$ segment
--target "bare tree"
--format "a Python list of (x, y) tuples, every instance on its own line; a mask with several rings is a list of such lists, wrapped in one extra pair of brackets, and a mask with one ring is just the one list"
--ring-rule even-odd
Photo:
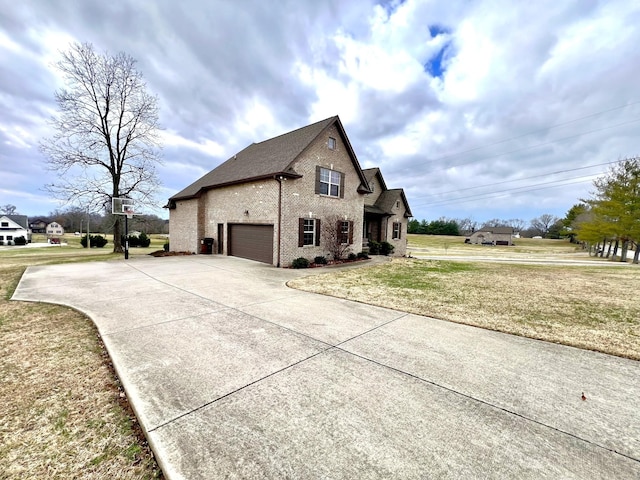
[(519, 219), (511, 219), (506, 222), (509, 227), (513, 228), (515, 232), (520, 232), (525, 228), (526, 224), (525, 220)]
[(473, 233), (478, 227), (478, 222), (469, 217), (465, 217), (467, 218), (457, 219), (453, 220), (458, 224), (459, 233), (462, 235), (469, 235)]
[(8, 204), (0, 206), (0, 214), (9, 215), (15, 215), (17, 214), (16, 210), (17, 210), (16, 206), (11, 204)]
[(555, 224), (560, 220), (559, 217), (555, 216), (551, 214), (544, 214), (539, 217), (535, 218), (530, 221), (531, 228), (537, 231), (543, 237), (547, 237), (551, 228)]
[(339, 260), (343, 259), (353, 243), (353, 234), (354, 222), (338, 215), (333, 215), (322, 222), (323, 224), (321, 234), (322, 245), (326, 248), (332, 256), (334, 260)]
[(504, 220), (496, 218), (492, 219), (491, 219), (484, 222), (482, 228), (488, 228), (505, 227), (509, 226), (508, 222)]
[[(59, 113), (50, 121), (57, 134), (41, 143), (40, 147), (48, 161), (48, 167), (58, 173), (59, 182), (45, 186), (55, 197), (92, 212), (110, 211), (111, 198), (116, 197), (130, 197), (142, 204), (152, 204), (159, 182), (155, 168), (160, 159), (159, 127), (157, 98), (148, 93), (141, 73), (135, 69), (136, 60), (124, 53), (113, 55), (96, 53), (92, 45), (75, 43), (56, 65), (64, 76), (67, 86), (55, 93)], [(114, 252), (122, 252), (120, 221), (113, 221)]]

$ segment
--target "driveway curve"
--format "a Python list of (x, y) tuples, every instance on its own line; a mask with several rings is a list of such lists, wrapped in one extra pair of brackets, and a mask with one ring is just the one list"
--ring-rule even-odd
[(514, 336), (291, 289), (285, 285), (288, 280), (315, 272), (280, 269), (238, 258), (203, 255), (28, 267), (12, 299), (69, 305), (85, 313), (95, 322), (134, 410), (168, 479), (261, 478), (366, 478), (640, 478), (640, 362)]

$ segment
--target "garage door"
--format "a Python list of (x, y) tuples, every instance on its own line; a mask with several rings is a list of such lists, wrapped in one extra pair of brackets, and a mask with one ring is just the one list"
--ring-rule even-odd
[(229, 224), (229, 255), (236, 256), (270, 264), (273, 264), (273, 225)]

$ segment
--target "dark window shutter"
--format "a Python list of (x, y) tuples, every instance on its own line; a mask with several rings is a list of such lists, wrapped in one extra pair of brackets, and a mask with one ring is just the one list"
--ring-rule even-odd
[(320, 237), (321, 229), (320, 225), (321, 225), (320, 219), (316, 219), (315, 222), (315, 232), (316, 236), (315, 243), (316, 246), (320, 246)]
[(316, 170), (315, 187), (315, 192), (316, 194), (320, 194), (320, 187), (321, 189), (320, 182), (320, 171), (321, 167), (320, 166), (316, 166)]
[(402, 234), (402, 223), (399, 222), (398, 225), (398, 239), (400, 239)]
[(349, 221), (349, 233), (348, 242), (350, 245), (353, 244), (353, 229), (354, 223), (353, 221)]
[(344, 189), (345, 179), (345, 175), (344, 173), (340, 173), (340, 190), (339, 195), (340, 193), (340, 198), (344, 198)]
[(299, 231), (298, 246), (303, 248), (304, 244), (304, 218), (299, 218)]

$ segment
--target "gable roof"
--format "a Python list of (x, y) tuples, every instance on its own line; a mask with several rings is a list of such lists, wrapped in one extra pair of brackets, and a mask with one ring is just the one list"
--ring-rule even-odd
[(405, 217), (413, 217), (412, 213), (405, 195), (403, 189), (390, 189), (382, 192), (374, 205), (369, 206), (365, 204), (365, 212), (387, 215), (394, 215), (393, 207), (397, 201), (403, 201), (405, 208)]
[(224, 186), (281, 176), (292, 178), (298, 178), (302, 177), (293, 168), (292, 164), (307, 148), (310, 144), (328, 128), (335, 124), (346, 147), (361, 181), (360, 190), (368, 192), (368, 184), (338, 116), (334, 116), (324, 120), (258, 143), (253, 143), (187, 187), (170, 198), (170, 202), (177, 200), (197, 197), (203, 191)]
[[(24, 229), (28, 229), (29, 228), (28, 223), (28, 217), (25, 215), (0, 215), (0, 218), (6, 218), (20, 227)], [(12, 228), (16, 228), (14, 227), (9, 227)]]
[(375, 167), (363, 170), (365, 176), (369, 184), (377, 176), (381, 186), (381, 192), (374, 205), (365, 206), (365, 212), (387, 215), (393, 215), (393, 207), (396, 202), (402, 200), (405, 206), (405, 217), (413, 217), (403, 189), (387, 189), (387, 187), (381, 172), (379, 168)]
[(371, 182), (375, 177), (377, 174), (383, 191), (387, 189), (386, 184), (382, 176), (380, 169), (376, 167), (372, 168), (362, 170), (370, 187)]
[(511, 227), (484, 227), (482, 228), (481, 228), (474, 233), (477, 233), (486, 232), (494, 234), (510, 234), (510, 235), (514, 233), (514, 229)]

